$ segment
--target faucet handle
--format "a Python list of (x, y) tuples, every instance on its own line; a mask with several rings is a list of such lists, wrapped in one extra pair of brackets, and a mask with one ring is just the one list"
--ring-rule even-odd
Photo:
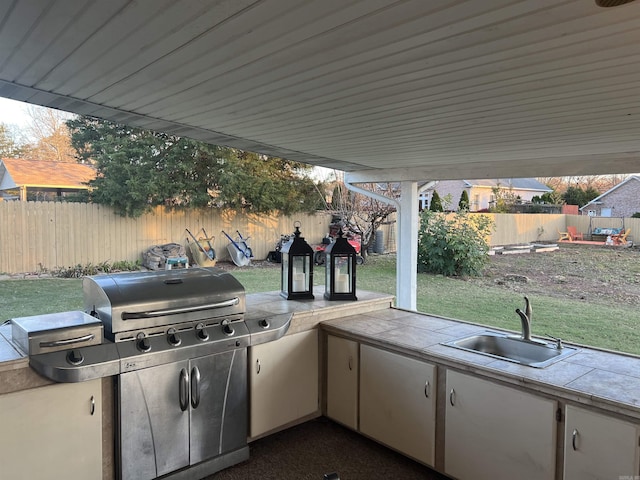
[(556, 348), (559, 350), (564, 348), (562, 343), (562, 339), (557, 337), (555, 337), (547, 333), (546, 336), (552, 339), (556, 342)]

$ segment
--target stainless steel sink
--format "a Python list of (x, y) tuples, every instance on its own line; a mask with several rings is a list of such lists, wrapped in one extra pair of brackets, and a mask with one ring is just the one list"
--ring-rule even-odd
[(517, 337), (490, 331), (443, 343), (444, 345), (479, 354), (536, 368), (543, 368), (578, 352), (577, 348), (565, 346), (558, 348), (556, 343), (547, 343), (536, 341), (527, 341)]

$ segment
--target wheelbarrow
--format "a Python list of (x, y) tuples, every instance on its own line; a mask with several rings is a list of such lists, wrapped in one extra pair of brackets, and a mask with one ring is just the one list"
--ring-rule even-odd
[[(189, 252), (193, 263), (203, 267), (208, 267), (215, 266), (217, 262), (216, 253), (213, 245), (214, 237), (209, 237), (203, 227), (198, 233), (199, 237), (197, 238), (189, 229), (185, 229), (188, 235), (186, 239), (188, 252)], [(192, 241), (188, 240), (190, 236)]]
[(247, 243), (247, 239), (243, 238), (239, 231), (237, 231), (238, 235), (238, 239), (234, 239), (223, 230), (222, 232), (228, 239), (230, 243), (227, 247), (229, 253), (234, 264), (238, 266), (246, 266), (250, 264), (251, 258), (253, 258), (253, 254), (251, 249)]

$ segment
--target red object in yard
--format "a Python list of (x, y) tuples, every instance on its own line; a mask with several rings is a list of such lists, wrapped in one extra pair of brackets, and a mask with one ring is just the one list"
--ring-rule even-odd
[[(330, 237), (325, 237), (322, 243), (314, 246), (314, 263), (318, 265), (323, 265), (326, 259), (325, 252), (326, 248), (333, 239), (334, 235), (333, 232), (335, 230), (331, 227), (330, 233)], [(353, 234), (349, 233), (347, 239), (348, 243), (355, 249), (357, 256), (356, 261), (358, 265), (364, 264), (364, 259), (361, 255), (361, 236), (358, 234)], [(338, 231), (336, 228), (335, 235), (337, 235)]]

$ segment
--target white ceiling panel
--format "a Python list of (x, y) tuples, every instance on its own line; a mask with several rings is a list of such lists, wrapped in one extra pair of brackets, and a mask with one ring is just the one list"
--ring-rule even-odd
[(482, 178), (640, 172), (640, 10), (640, 1), (612, 8), (597, 7), (594, 0), (168, 0), (13, 0), (0, 3), (0, 96), (165, 131), (212, 142), (363, 174), (361, 178), (387, 180), (407, 179)]

